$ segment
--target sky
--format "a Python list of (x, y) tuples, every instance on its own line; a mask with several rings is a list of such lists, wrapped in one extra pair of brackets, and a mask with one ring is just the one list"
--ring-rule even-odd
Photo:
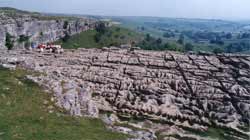
[(119, 16), (149, 16), (166, 17), (189, 18), (215, 19), (250, 20), (250, 0), (0, 0), (0, 7), (12, 7), (27, 10), (50, 13), (62, 13), (75, 14), (96, 15)]

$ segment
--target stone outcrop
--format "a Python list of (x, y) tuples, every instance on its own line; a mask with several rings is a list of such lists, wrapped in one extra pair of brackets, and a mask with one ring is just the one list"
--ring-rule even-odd
[(15, 13), (9, 13), (10, 11), (5, 12), (0, 10), (0, 49), (6, 49), (5, 45), (6, 33), (8, 33), (12, 36), (12, 40), (15, 42), (14, 45), (15, 48), (24, 48), (25, 46), (25, 41), (19, 41), (20, 37), (28, 37), (30, 43), (36, 45), (40, 43), (41, 43), (53, 42), (65, 36), (65, 34), (72, 35), (94, 28), (97, 21), (93, 19), (85, 18), (81, 17), (77, 18), (71, 17), (64, 17), (46, 16), (39, 14), (35, 14), (27, 12), (19, 14), (17, 10)]
[[(1, 52), (0, 61), (1, 65), (13, 66), (18, 65), (28, 69), (44, 73), (39, 76), (30, 76), (31, 79), (54, 92), (54, 97), (58, 106), (68, 110), (71, 114), (80, 116), (85, 115), (98, 117), (99, 111), (106, 112), (111, 112), (118, 115), (140, 118), (157, 122), (164, 122), (173, 123), (177, 126), (181, 125), (186, 127), (190, 126), (204, 131), (208, 126), (215, 125), (217, 126), (237, 129), (241, 126), (249, 126), (250, 118), (250, 55), (232, 55), (228, 54), (214, 55), (190, 55), (171, 52), (162, 52), (137, 50), (133, 51), (114, 49), (79, 49), (77, 50), (68, 50), (63, 54), (41, 54), (34, 52), (21, 51), (5, 52)], [(173, 125), (163, 129), (169, 132), (172, 128), (178, 132), (180, 128), (173, 128)], [(153, 130), (160, 130), (162, 126)]]

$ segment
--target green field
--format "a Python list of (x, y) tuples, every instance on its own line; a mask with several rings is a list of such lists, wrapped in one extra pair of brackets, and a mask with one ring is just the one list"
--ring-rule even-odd
[[(187, 52), (191, 51), (196, 52), (203, 51), (217, 53), (249, 53), (250, 49), (250, 31), (245, 29), (245, 27), (248, 27), (249, 23), (245, 23), (240, 21), (212, 20), (200, 19), (193, 19), (171, 18), (149, 17), (105, 17), (113, 20), (114, 21), (119, 22), (121, 27), (127, 28), (144, 34), (150, 34), (150, 36), (156, 39), (160, 38), (163, 43), (174, 44), (175, 46), (179, 39), (183, 36), (183, 43), (178, 43), (181, 45), (177, 46), (165, 47), (156, 45), (151, 42), (144, 43), (141, 48), (143, 49), (166, 50), (173, 50), (177, 51), (179, 50)], [(185, 50), (185, 44), (192, 44), (192, 49)]]
[(99, 33), (95, 30), (90, 30), (71, 36), (68, 40), (64, 42), (61, 40), (58, 42), (56, 42), (62, 44), (62, 47), (67, 49), (86, 48), (98, 48), (114, 46), (118, 46), (122, 44), (126, 44), (131, 42), (140, 40), (142, 39), (142, 35), (138, 33), (128, 29), (114, 26), (106, 29), (105, 33), (99, 36), (100, 38), (98, 42), (95, 40), (95, 36)]
[(0, 69), (0, 136), (0, 140), (121, 140), (126, 138), (128, 136), (121, 134), (112, 132), (106, 129), (104, 125), (101, 121), (97, 119), (81, 118), (74, 118), (66, 115), (64, 111), (57, 108), (53, 105), (54, 103), (50, 101), (50, 96), (48, 93), (44, 93), (38, 85), (34, 83), (29, 80), (25, 79), (26, 72), (22, 70), (11, 71), (1, 68)]

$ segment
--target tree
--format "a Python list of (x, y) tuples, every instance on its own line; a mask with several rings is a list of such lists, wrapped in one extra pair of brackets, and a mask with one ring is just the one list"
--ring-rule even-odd
[(162, 35), (164, 36), (162, 37), (169, 38), (171, 37), (170, 33), (166, 32)]
[(245, 51), (249, 51), (250, 49), (250, 44), (245, 42), (242, 42), (238, 43), (232, 43), (227, 46), (226, 47), (225, 49), (227, 53), (232, 53)]
[(233, 44), (228, 44), (230, 45), (226, 46), (226, 52), (228, 53), (232, 53), (233, 51)]
[(64, 32), (65, 35), (62, 39), (63, 42), (67, 42), (70, 38), (70, 36), (68, 32)]
[(25, 41), (24, 46), (27, 50), (28, 49), (31, 47), (31, 42), (29, 41)]
[(166, 43), (164, 46), (165, 50), (176, 51), (182, 52), (182, 49), (178, 48), (178, 46), (174, 44), (172, 44)]
[(117, 30), (115, 31), (120, 32), (121, 28), (118, 27), (114, 29)]
[(100, 42), (101, 38), (102, 35), (99, 33), (97, 33), (94, 37), (96, 43)]
[(96, 27), (96, 31), (99, 33), (104, 34), (106, 31), (106, 26), (104, 22), (101, 22), (97, 24)]
[(69, 24), (70, 23), (66, 20), (67, 21), (64, 21), (63, 29), (67, 29)]
[(222, 38), (218, 36), (214, 39), (210, 40), (210, 42), (211, 44), (224, 45), (224, 41), (221, 39)]
[(245, 39), (250, 38), (250, 33), (242, 33), (244, 34), (240, 35), (240, 39)]
[(18, 41), (19, 43), (20, 41), (20, 43), (29, 41), (29, 36), (21, 35), (20, 35)]
[(141, 30), (144, 31), (145, 29), (144, 25), (143, 27), (142, 25)]
[(8, 33), (6, 33), (5, 46), (9, 49), (7, 50), (11, 50), (14, 46), (14, 41), (12, 39), (13, 37)]
[(227, 33), (225, 37), (227, 38), (225, 39), (232, 39), (232, 34), (231, 33)]
[(146, 41), (150, 41), (151, 39), (151, 38), (150, 34), (146, 34)]
[(194, 46), (190, 43), (187, 43), (187, 45), (186, 43), (184, 47), (185, 51), (193, 51)]
[(184, 43), (184, 39), (185, 39), (183, 34), (182, 33), (179, 37), (179, 39), (177, 41), (178, 43), (183, 45)]
[(215, 54), (223, 53), (223, 50), (220, 48), (215, 48), (213, 51), (214, 55)]
[(39, 33), (40, 37), (43, 37), (44, 35), (44, 33), (42, 31)]
[(160, 38), (159, 37), (156, 41), (156, 44), (159, 45), (162, 43), (162, 39)]
[(168, 38), (175, 37), (175, 34), (171, 32), (165, 32), (163, 35), (163, 37)]

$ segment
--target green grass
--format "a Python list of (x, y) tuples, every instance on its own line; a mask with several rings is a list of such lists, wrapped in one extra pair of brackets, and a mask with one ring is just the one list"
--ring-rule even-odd
[[(127, 136), (119, 133), (112, 132), (106, 129), (105, 125), (101, 121), (97, 119), (81, 118), (74, 118), (65, 114), (63, 110), (56, 108), (50, 100), (50, 96), (48, 93), (44, 93), (38, 85), (24, 78), (26, 73), (25, 71), (21, 70), (11, 71), (1, 68), (0, 69), (0, 136), (0, 140), (121, 140), (127, 138)], [(52, 107), (53, 113), (48, 113), (48, 106)], [(49, 102), (45, 106), (44, 102), (45, 100)]]
[(114, 27), (109, 27), (103, 35), (101, 35), (99, 43), (98, 41), (97, 43), (94, 36), (98, 34), (96, 30), (90, 30), (71, 36), (70, 39), (65, 42), (61, 41), (55, 42), (63, 45), (61, 46), (66, 49), (86, 48), (99, 48), (113, 46), (118, 46), (122, 44), (126, 44), (130, 42), (135, 41), (141, 40), (143, 36), (140, 34), (131, 30), (119, 27), (113, 26)]
[(62, 47), (68, 49), (85, 48), (100, 48), (101, 46), (97, 43), (95, 42), (94, 37), (97, 32), (94, 30), (88, 30), (88, 31), (80, 33), (81, 34), (74, 35), (71, 37), (70, 38), (67, 42), (59, 41), (62, 45)]

